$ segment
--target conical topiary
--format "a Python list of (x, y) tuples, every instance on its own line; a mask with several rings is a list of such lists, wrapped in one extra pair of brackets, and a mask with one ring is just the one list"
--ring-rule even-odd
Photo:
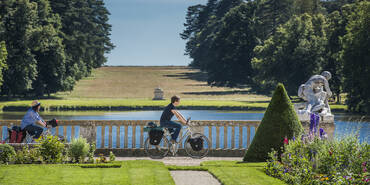
[(259, 126), (257, 131), (251, 144), (248, 148), (243, 160), (247, 162), (263, 162), (267, 160), (268, 154), (271, 150), (273, 148), (278, 151), (280, 151), (280, 149), (283, 145), (284, 138), (286, 137), (290, 140), (293, 136), (298, 137), (303, 130), (303, 128), (299, 120), (291, 102), (284, 87), (284, 85), (279, 83), (276, 88), (269, 105)]

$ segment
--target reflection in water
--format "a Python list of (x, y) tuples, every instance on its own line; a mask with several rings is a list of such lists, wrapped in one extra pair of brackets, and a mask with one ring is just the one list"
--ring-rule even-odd
[[(46, 121), (55, 117), (60, 120), (158, 120), (161, 114), (161, 111), (142, 111), (120, 112), (106, 112), (100, 111), (86, 112), (76, 112), (41, 112), (40, 114)], [(351, 134), (357, 134), (361, 142), (366, 142), (370, 143), (369, 132), (370, 134), (370, 118), (345, 114), (335, 114), (335, 125), (320, 125), (320, 127), (324, 127), (329, 136), (335, 136), (337, 139)], [(192, 117), (192, 120), (262, 120), (263, 116), (263, 112), (225, 112), (202, 110), (182, 110), (181, 113), (186, 117)], [(26, 112), (6, 112), (0, 114), (0, 120), (20, 120)], [(222, 135), (224, 128), (220, 128)], [(304, 127), (308, 129), (308, 125)], [(97, 133), (101, 133), (99, 130)]]

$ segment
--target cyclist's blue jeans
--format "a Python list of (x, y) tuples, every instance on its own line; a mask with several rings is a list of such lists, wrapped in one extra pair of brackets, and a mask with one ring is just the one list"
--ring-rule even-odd
[(160, 124), (161, 127), (167, 127), (170, 132), (174, 132), (171, 136), (172, 140), (175, 140), (176, 141), (179, 135), (180, 131), (182, 127), (182, 125), (174, 121), (161, 121)]
[(29, 132), (28, 133), (32, 136), (33, 136), (34, 139), (38, 139), (42, 133), (43, 132), (43, 128), (39, 127), (40, 126), (29, 125), (27, 126), (22, 130)]

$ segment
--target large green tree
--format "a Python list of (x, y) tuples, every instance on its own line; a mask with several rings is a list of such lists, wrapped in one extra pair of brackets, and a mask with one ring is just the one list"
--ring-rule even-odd
[(293, 4), (294, 0), (256, 0), (258, 9), (257, 12), (256, 20), (259, 26), (258, 28), (259, 30), (261, 42), (267, 38), (275, 33), (277, 29), (280, 24), (283, 24), (288, 21), (293, 14), (294, 13), (293, 8)]
[(210, 53), (212, 44), (214, 40), (216, 34), (221, 24), (221, 20), (224, 15), (232, 8), (239, 5), (243, 1), (239, 0), (209, 0), (205, 6), (198, 5), (188, 9), (185, 26), (187, 26), (181, 36), (183, 39), (188, 40), (186, 46), (185, 54), (189, 55), (189, 57), (193, 59), (191, 66), (199, 68), (205, 72), (211, 64), (212, 66), (212, 60), (210, 60)]
[(37, 4), (28, 0), (8, 0), (6, 1), (2, 1), (0, 5), (0, 11), (4, 25), (4, 32), (0, 36), (0, 40), (6, 41), (8, 54), (7, 63), (8, 68), (3, 71), (4, 82), (2, 88), (2, 93), (10, 95), (14, 95), (18, 94), (25, 95), (32, 89), (32, 82), (37, 78), (37, 62), (31, 48), (30, 47), (33, 43), (32, 37), (36, 30), (38, 17), (37, 10)]
[(344, 17), (342, 11), (334, 11), (328, 15), (327, 30), (327, 39), (328, 41), (326, 45), (326, 52), (325, 60), (323, 66), (323, 70), (330, 71), (332, 75), (332, 79), (330, 81), (330, 86), (331, 90), (336, 97), (337, 103), (341, 103), (341, 93), (343, 93), (343, 63), (341, 59), (340, 54), (342, 49), (342, 45), (339, 38), (343, 37), (346, 32), (345, 27), (347, 22)]
[(348, 108), (352, 111), (370, 114), (370, 41), (369, 33), (370, 27), (370, 2), (364, 1), (365, 2), (358, 3), (354, 6), (354, 10), (348, 16), (349, 22), (346, 27), (347, 32), (343, 39), (343, 47), (342, 58), (344, 62), (345, 91), (348, 93), (347, 100)]
[(7, 68), (6, 60), (7, 58), (7, 52), (5, 42), (1, 41), (3, 42), (0, 42), (0, 87), (2, 86), (3, 82), (3, 76), (2, 71), (6, 70)]
[(251, 64), (251, 60), (253, 56), (253, 48), (258, 44), (257, 31), (255, 25), (255, 20), (256, 2), (248, 2), (231, 9), (223, 18), (219, 30), (216, 34), (210, 50), (209, 60), (211, 60), (211, 64), (206, 70), (208, 73), (208, 83), (212, 85), (233, 87), (248, 84), (252, 84), (253, 75), (253, 70)]
[(321, 72), (321, 67), (324, 61), (326, 38), (325, 28), (326, 24), (325, 17), (321, 14), (312, 16), (308, 14), (304, 14), (299, 16), (295, 16), (286, 23), (278, 28), (275, 34), (265, 41), (264, 44), (260, 45), (255, 48), (256, 56), (252, 62), (254, 67), (258, 73), (256, 80), (262, 87), (269, 91), (278, 82), (284, 83), (290, 96), (297, 94), (297, 90), (300, 84), (304, 83), (312, 75)]
[(33, 92), (37, 95), (41, 96), (45, 94), (49, 95), (56, 92), (65, 90), (70, 88), (73, 84), (68, 84), (66, 80), (66, 65), (65, 67), (66, 58), (64, 52), (64, 45), (62, 44), (61, 31), (61, 22), (60, 18), (57, 14), (53, 14), (50, 6), (49, 1), (45, 0), (32, 0), (37, 3), (38, 21), (38, 26), (35, 31), (32, 37), (33, 41), (33, 45), (30, 46), (37, 62), (37, 70), (38, 74), (36, 79), (33, 83)]
[(109, 11), (105, 8), (103, 0), (54, 0), (50, 2), (53, 12), (59, 14), (62, 22), (63, 42), (67, 59), (66, 66), (67, 67), (66, 71), (69, 76), (67, 78), (69, 81), (78, 80), (85, 76), (89, 75), (92, 69), (99, 67), (106, 62), (106, 58), (103, 54), (110, 52), (114, 47), (109, 38), (111, 29), (111, 25), (108, 22)]

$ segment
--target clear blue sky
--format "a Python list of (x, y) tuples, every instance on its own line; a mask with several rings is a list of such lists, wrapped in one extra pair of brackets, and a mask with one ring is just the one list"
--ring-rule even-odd
[(186, 11), (188, 6), (198, 4), (205, 4), (207, 0), (105, 0), (106, 6), (111, 13), (109, 22), (112, 26), (112, 31), (111, 40), (117, 47), (109, 54), (107, 54), (108, 60), (107, 65), (187, 65), (190, 61), (189, 57), (184, 55), (185, 41), (180, 38), (179, 34), (184, 29), (183, 24), (185, 20)]

